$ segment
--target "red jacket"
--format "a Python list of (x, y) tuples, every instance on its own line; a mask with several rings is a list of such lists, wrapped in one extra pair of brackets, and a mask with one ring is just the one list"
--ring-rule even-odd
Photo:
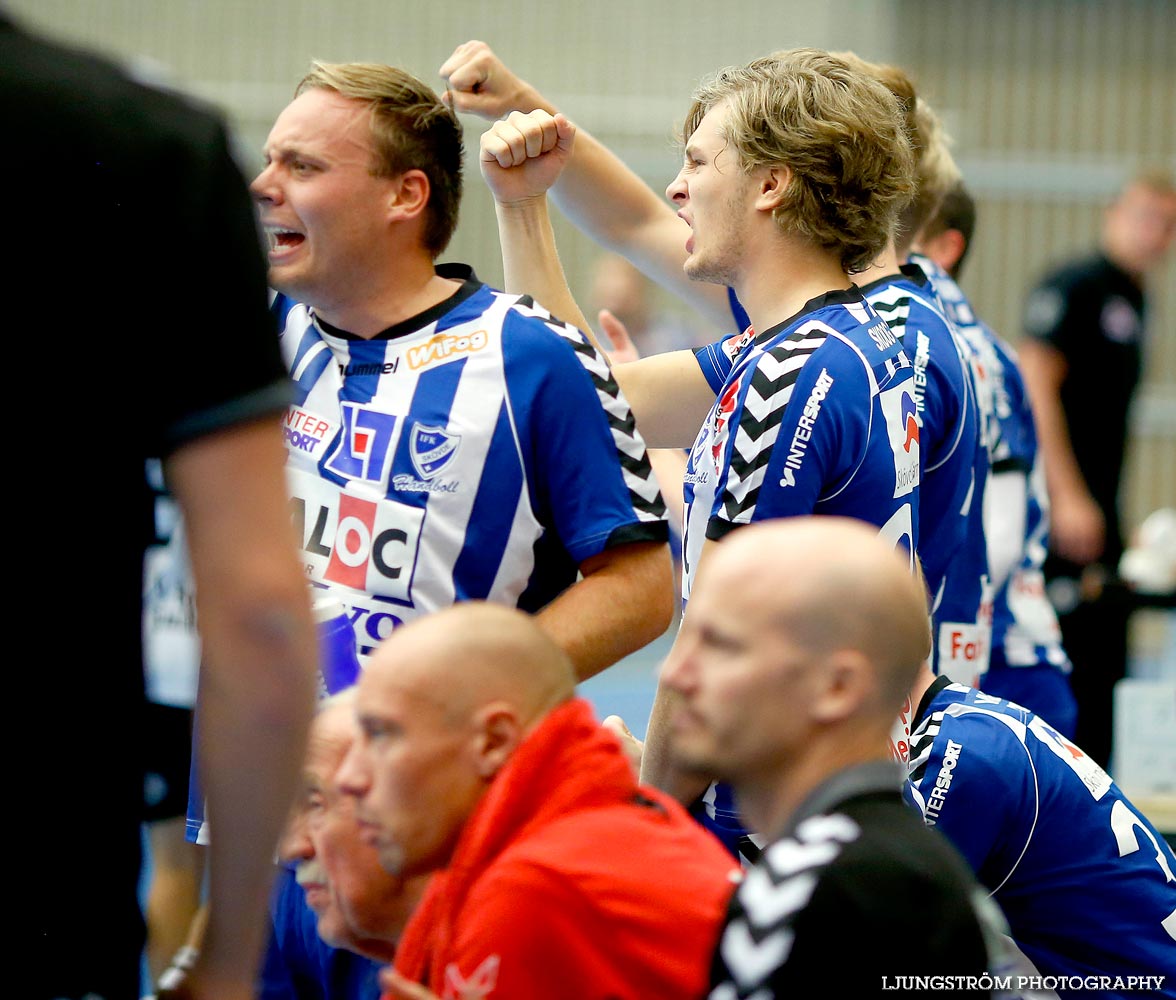
[(639, 789), (615, 737), (600, 728), (588, 703), (576, 698), (553, 711), (513, 754), (466, 823), (448, 868), (435, 876), (399, 944), (395, 965), (403, 975), (427, 985), (447, 1000), (615, 1000), (684, 1000), (705, 995), (713, 950), (738, 868), (729, 855), (673, 801), (649, 789)]

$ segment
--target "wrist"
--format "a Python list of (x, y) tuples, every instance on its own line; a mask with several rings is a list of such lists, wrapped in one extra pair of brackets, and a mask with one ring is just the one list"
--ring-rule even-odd
[(496, 211), (500, 222), (504, 223), (527, 224), (546, 221), (548, 217), (547, 206), (547, 192), (536, 194), (531, 194), (500, 201), (496, 199)]

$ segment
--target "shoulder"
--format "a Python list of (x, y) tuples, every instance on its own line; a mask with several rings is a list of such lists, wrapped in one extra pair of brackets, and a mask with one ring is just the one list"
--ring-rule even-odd
[(1105, 261), (1099, 254), (1090, 254), (1060, 263), (1047, 270), (1038, 281), (1036, 288), (1050, 287), (1066, 292), (1091, 281), (1100, 279), (1107, 270)]
[(733, 864), (729, 855), (675, 803), (652, 796), (638, 803), (623, 802), (579, 811), (543, 825), (508, 848), (485, 874), (486, 889), (495, 892), (532, 892), (542, 897), (576, 900), (587, 910), (614, 905), (618, 899), (664, 899), (669, 906), (684, 893), (701, 902), (724, 900), (730, 891)]
[(508, 361), (546, 360), (579, 358), (582, 365), (592, 360), (604, 367), (604, 360), (580, 330), (558, 318), (528, 296), (518, 296), (491, 290), (502, 308), (502, 333), (504, 350)]
[[(992, 805), (994, 791), (1000, 790), (999, 799), (1004, 799), (1019, 787), (1032, 764), (1027, 742), (1031, 714), (1015, 705), (973, 691), (961, 697), (954, 684), (934, 699), (926, 716), (912, 734), (910, 779), (927, 800), (924, 811), (933, 808), (936, 813), (948, 802), (965, 798)], [(935, 801), (926, 798), (929, 793)]]
[(980, 925), (975, 909), (977, 897), (983, 894), (966, 862), (944, 837), (925, 826), (916, 813), (899, 799), (872, 795), (842, 803), (838, 811), (841, 818), (856, 825), (859, 832), (819, 874), (813, 889), (810, 906), (797, 919), (798, 936), (826, 923), (846, 929), (847, 933), (869, 936), (873, 947), (886, 940), (893, 941), (909, 931), (896, 929), (896, 924), (909, 929), (911, 921), (926, 921), (937, 930), (935, 934), (982, 951)]

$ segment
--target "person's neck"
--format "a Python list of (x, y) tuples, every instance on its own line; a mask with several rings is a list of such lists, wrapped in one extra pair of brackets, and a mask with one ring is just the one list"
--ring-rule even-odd
[(389, 938), (358, 938), (353, 940), (346, 945), (347, 950), (381, 963), (390, 963), (395, 959), (396, 947), (400, 936), (398, 928)]
[(790, 824), (798, 809), (815, 789), (839, 772), (864, 763), (890, 760), (885, 734), (860, 719), (862, 728), (844, 727), (814, 735), (805, 745), (801, 755), (783, 765), (779, 762), (762, 775), (733, 780), (740, 812), (750, 828), (771, 839), (777, 838)]
[(809, 301), (830, 291), (848, 289), (851, 284), (837, 256), (805, 246), (793, 246), (781, 241), (774, 241), (774, 245), (748, 266), (735, 284), (735, 291), (757, 334), (768, 330), (800, 312)]
[(913, 710), (917, 711), (924, 695), (936, 678), (936, 676), (925, 661), (920, 668), (910, 691), (910, 700)]
[(461, 282), (437, 276), (433, 261), (428, 255), (405, 255), (397, 260), (396, 266), (383, 269), (382, 280), (369, 284), (362, 299), (343, 301), (315, 308), (316, 314), (328, 324), (362, 338), (371, 339), (390, 327), (416, 316), (451, 297)]
[(1131, 254), (1120, 251), (1111, 241), (1105, 241), (1101, 246), (1101, 252), (1105, 258), (1142, 288), (1145, 282), (1145, 269), (1131, 259)]
[(860, 286), (864, 286), (882, 278), (899, 274), (901, 266), (906, 262), (907, 255), (899, 255), (892, 239), (883, 250), (866, 269), (853, 275), (854, 282)]

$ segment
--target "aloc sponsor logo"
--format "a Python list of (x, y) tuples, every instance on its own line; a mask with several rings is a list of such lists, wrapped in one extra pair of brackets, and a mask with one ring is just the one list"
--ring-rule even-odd
[(388, 501), (376, 502), (341, 493), (338, 498), (337, 512), (327, 505), (310, 505), (301, 496), (292, 499), (294, 521), (305, 552), (311, 559), (309, 570), (311, 576), (359, 591), (402, 600), (411, 600), (411, 583), (424, 510)]
[(433, 337), (424, 343), (409, 348), (407, 354), (408, 362), (411, 369), (415, 371), (446, 360), (456, 354), (466, 354), (482, 350), (487, 346), (489, 339), (486, 330), (479, 330), (467, 335), (440, 334)]

